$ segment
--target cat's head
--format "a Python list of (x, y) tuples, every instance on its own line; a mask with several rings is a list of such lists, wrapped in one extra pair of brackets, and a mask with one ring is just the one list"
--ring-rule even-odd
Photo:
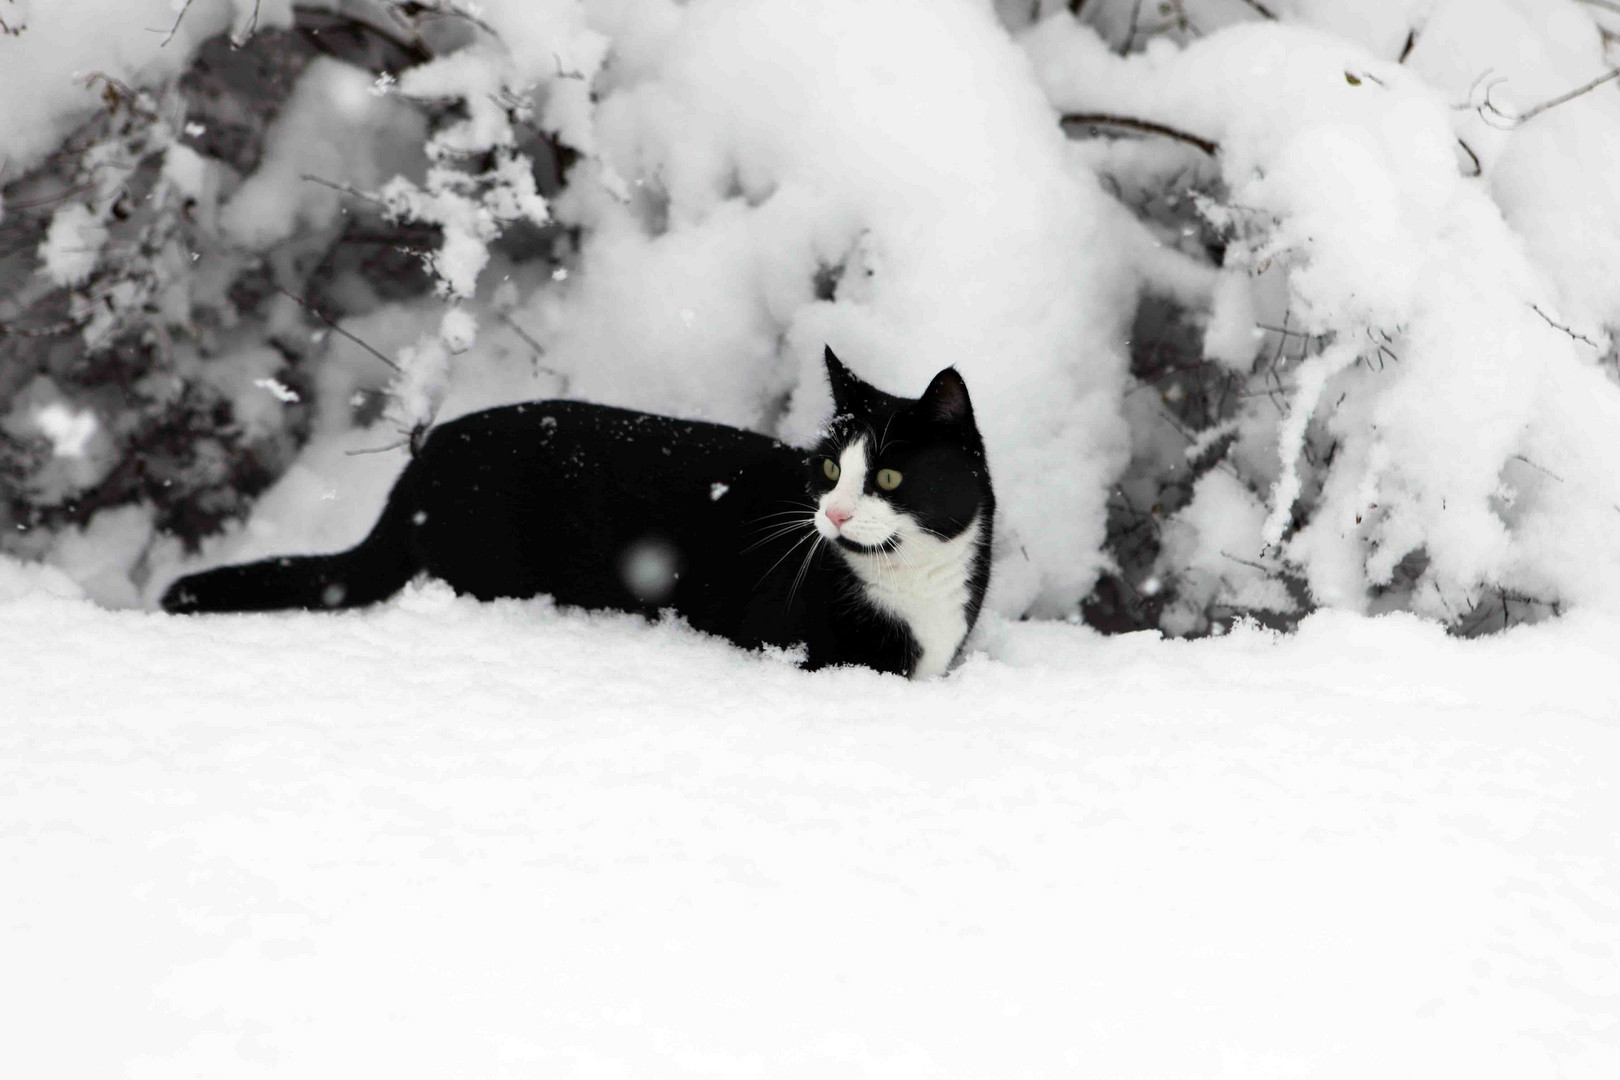
[(836, 412), (808, 461), (810, 490), (818, 505), (813, 520), (820, 535), (852, 555), (876, 557), (889, 552), (916, 551), (919, 555), (960, 538), (972, 527), (977, 537), (988, 538), (994, 501), (985, 455), (966, 384), (953, 367), (940, 371), (917, 400), (888, 395), (857, 377), (827, 347), (824, 357)]

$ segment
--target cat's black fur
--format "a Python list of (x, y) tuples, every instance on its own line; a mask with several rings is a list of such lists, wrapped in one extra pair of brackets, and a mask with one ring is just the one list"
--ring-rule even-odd
[(906, 482), (881, 496), (938, 538), (957, 537), (971, 524), (976, 529), (963, 599), (965, 626), (971, 630), (988, 584), (993, 494), (966, 387), (953, 368), (939, 373), (919, 400), (892, 397), (857, 379), (827, 349), (826, 364), (838, 410), (821, 443), (810, 455), (764, 436), (739, 429), (571, 401), (547, 401), (501, 407), (466, 416), (435, 429), (396, 482), (377, 525), (357, 547), (339, 554), (274, 558), (183, 577), (168, 588), (161, 603), (171, 613), (349, 607), (381, 601), (423, 571), (480, 600), (548, 594), (562, 604), (654, 614), (671, 608), (694, 627), (749, 647), (806, 645), (808, 667), (853, 663), (909, 676), (922, 650), (906, 620), (877, 603), (853, 563), (863, 558), (903, 567), (904, 551), (833, 551), (811, 525), (818, 498), (831, 487), (823, 460), (863, 433), (883, 450), (871, 463), (864, 490), (873, 495), (879, 468), (902, 469)]

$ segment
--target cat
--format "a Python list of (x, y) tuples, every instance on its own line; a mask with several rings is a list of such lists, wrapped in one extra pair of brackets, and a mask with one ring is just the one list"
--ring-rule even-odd
[(810, 454), (752, 431), (574, 401), (554, 400), (504, 406), (468, 415), (433, 429), (401, 474), (372, 532), (353, 549), (338, 554), (273, 558), (181, 577), (162, 596), (162, 607), (176, 613), (357, 607), (383, 600), (423, 572), (481, 600), (548, 594), (561, 604), (655, 615), (671, 609), (694, 627), (748, 648), (804, 646), (803, 666), (859, 665), (914, 678), (938, 676), (950, 666), (978, 617), (989, 579), (995, 500), (967, 386), (954, 367), (940, 371), (917, 400), (892, 396), (855, 377), (828, 347), (823, 356), (836, 411)]

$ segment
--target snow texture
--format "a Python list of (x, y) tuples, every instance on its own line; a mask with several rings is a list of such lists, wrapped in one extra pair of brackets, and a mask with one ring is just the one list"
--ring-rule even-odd
[(1194, 644), (992, 619), (956, 675), (922, 685), (851, 668), (812, 675), (672, 625), (554, 610), (544, 602), (479, 605), (426, 586), (370, 614), (179, 618), (98, 610), (53, 570), (0, 563), (0, 644), (8, 669), (0, 779), (0, 922), (8, 1021), (0, 1072), (17, 1076), (917, 1076), (1604, 1078), (1620, 1071), (1620, 869), (1612, 763), (1620, 756), (1619, 622), (1583, 615), (1465, 643), (1411, 617), (1318, 613), (1289, 639), (1249, 629)]
[[(1145, 117), (1218, 142), (1218, 179), (1229, 194), (1208, 216), (1230, 236), (1207, 343), (1214, 360), (1241, 367), (1248, 345), (1237, 323), (1253, 311), (1257, 324), (1292, 328), (1287, 347), (1300, 350), (1281, 417), (1264, 393), (1249, 401), (1235, 453), (1268, 447), (1274, 461), (1248, 471), (1270, 504), (1260, 546), (1232, 554), (1251, 560), (1276, 552), (1301, 571), (1316, 603), (1368, 610), (1385, 589), (1403, 590), (1409, 608), (1445, 620), (1471, 609), (1488, 590), (1620, 611), (1620, 547), (1613, 542), (1620, 491), (1620, 459), (1613, 451), (1620, 410), (1613, 365), (1612, 296), (1595, 297), (1596, 267), (1619, 254), (1620, 205), (1611, 192), (1577, 204), (1596, 156), (1620, 150), (1620, 92), (1609, 86), (1513, 127), (1543, 92), (1570, 91), (1603, 65), (1595, 26), (1572, 5), (1493, 3), (1381, 6), (1372, 18), (1320, 3), (1296, 7), (1328, 29), (1354, 23), (1382, 55), (1344, 38), (1279, 22), (1235, 25), (1178, 49), (1161, 38), (1141, 54), (1119, 58), (1092, 29), (1061, 16), (1041, 24), (1024, 38), (1046, 92), (1060, 109)], [(1489, 101), (1476, 82), (1527, 39), (1546, 49), (1544, 60), (1510, 64)], [(1397, 25), (1421, 29), (1408, 65), (1397, 63), (1386, 46)], [(1241, 298), (1233, 270), (1253, 279), (1252, 296)], [(1410, 583), (1395, 578), (1413, 559), (1422, 567)]]
[(182, 71), (194, 47), (213, 35), (231, 29), (245, 29), (256, 11), (259, 28), (291, 25), (292, 0), (229, 0), (193, 3), (181, 14), (180, 5), (169, 0), (5, 0), (0, 16), (17, 34), (0, 34), (0, 159), (18, 174), (54, 148), (63, 134), (99, 108), (98, 88), (86, 79), (92, 72), (130, 83), (153, 85)]

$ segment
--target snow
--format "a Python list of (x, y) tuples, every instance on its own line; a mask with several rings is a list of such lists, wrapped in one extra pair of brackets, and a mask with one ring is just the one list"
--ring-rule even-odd
[[(972, 386), (1001, 505), (990, 607), (1006, 615), (1066, 616), (1114, 560), (1104, 548), (1110, 494), (1181, 453), (1155, 440), (1212, 447), (1242, 482), (1179, 518), (1181, 562), (1152, 570), (1175, 588), (1217, 597), (1195, 584), (1260, 499), (1268, 524), (1240, 556), (1304, 581), (1311, 603), (1365, 611), (1393, 605), (1449, 622), (1494, 595), (1523, 595), (1548, 612), (1579, 606), (1620, 612), (1620, 554), (1610, 539), (1620, 483), (1611, 434), (1620, 420), (1614, 349), (1620, 312), (1606, 284), (1620, 274), (1620, 197), (1602, 180), (1620, 166), (1620, 90), (1608, 84), (1520, 124), (1514, 119), (1608, 68), (1593, 9), (1570, 1), (1277, 0), (1275, 23), (1236, 0), (1186, 0), (1131, 28), (1128, 3), (1019, 5), (949, 0), (835, 0), (807, 7), (746, 0), (491, 1), (422, 23), (436, 57), (385, 79), (325, 58), (310, 65), (275, 122), (257, 171), (239, 182), (184, 148), (166, 149), (162, 172), (176, 192), (227, 197), (217, 219), (228, 247), (247, 245), (289, 282), (303, 278), (356, 200), (307, 176), (372, 193), (397, 217), (440, 226), (442, 240), (424, 256), (443, 294), (350, 320), (404, 371), (393, 383), (342, 343), (310, 356), (320, 439), (346, 436), (355, 389), (393, 396), (373, 447), (463, 407), (549, 393), (736, 424), (805, 444), (828, 408), (816, 359), (827, 342), (879, 386), (915, 394), (940, 367), (957, 364)], [(159, 85), (206, 33), (245, 28), (249, 4), (196, 5), (168, 44), (61, 39), (64, 20), (93, 22), (89, 0), (23, 4), (28, 34), (0, 40), (0, 58), (25, 39), (62, 56), (5, 67), (50, 87), (0, 122), (6, 168), (29, 165), (48, 130), (59, 137), (93, 102), (55, 63)], [(1127, 339), (1140, 295), (1170, 296), (1202, 324), (1204, 357), (1248, 384), (1232, 414), (1176, 431), (1131, 395)], [(111, 190), (90, 205), (64, 204), (41, 251), (54, 281), (95, 283), (125, 248), (105, 241)], [(1219, 142), (1215, 158), (1167, 140), (1069, 141), (1053, 121), (1061, 111), (1103, 111), (1167, 122)], [(130, 280), (113, 280), (101, 298), (72, 297), (89, 341), (143, 306)], [(1218, 268), (1188, 227), (1176, 233), (1147, 205), (1171, 191), (1198, 202), (1225, 255)], [(554, 197), (542, 196), (524, 154), (544, 133), (581, 155)], [(544, 258), (513, 266), (491, 243), (520, 221), (572, 234)], [(262, 391), (264, 342), (227, 342), (218, 380)], [(277, 417), (262, 393), (233, 398), (251, 430)], [(284, 25), (291, 7), (267, 4), (260, 25)], [(136, 4), (118, 16), (172, 24)]]
[[(1423, 53), (1409, 67), (1317, 30), (1270, 22), (1231, 26), (1180, 48), (1160, 38), (1140, 55), (1119, 58), (1087, 27), (1059, 15), (1023, 38), (1047, 94), (1062, 109), (1145, 117), (1219, 142), (1219, 161), (1191, 166), (1216, 172), (1228, 195), (1205, 213), (1230, 234), (1206, 340), (1214, 359), (1233, 367), (1244, 355), (1238, 319), (1291, 328), (1312, 342), (1276, 382), (1287, 408), (1253, 393), (1244, 409), (1235, 454), (1246, 454), (1245, 481), (1270, 495), (1264, 543), (1300, 571), (1316, 603), (1368, 611), (1392, 588), (1412, 611), (1452, 620), (1490, 592), (1517, 591), (1553, 608), (1577, 604), (1620, 611), (1620, 549), (1613, 543), (1614, 507), (1620, 506), (1620, 465), (1612, 452), (1620, 402), (1604, 340), (1611, 300), (1593, 300), (1596, 266), (1620, 250), (1609, 198), (1572, 202), (1597, 156), (1620, 152), (1620, 101), (1607, 86), (1564, 116), (1565, 132), (1548, 128), (1552, 112), (1508, 133), (1468, 104), (1469, 84), (1525, 39), (1545, 44), (1547, 63), (1581, 54), (1576, 79), (1600, 63), (1592, 21), (1561, 4), (1537, 24), (1512, 13), (1526, 5), (1489, 4), (1499, 19), (1453, 4), (1422, 26)], [(1571, 73), (1519, 63), (1512, 69), (1570, 89)], [(1519, 145), (1558, 178), (1545, 184), (1516, 165)], [(1530, 150), (1547, 137), (1585, 149), (1565, 158)], [(1483, 177), (1459, 159), (1458, 138), (1477, 150)], [(1410, 581), (1396, 581), (1395, 569), (1411, 559), (1422, 566)], [(1214, 559), (1218, 528), (1200, 556), (1177, 570)], [(1592, 327), (1586, 343), (1558, 327)], [(1254, 283), (1247, 304), (1234, 270)], [(1257, 464), (1256, 446), (1270, 449), (1272, 462)], [(1169, 167), (1143, 158), (1133, 169)]]
[(0, 37), (0, 155), (19, 173), (55, 147), (62, 134), (99, 108), (99, 86), (88, 85), (87, 76), (94, 72), (126, 82), (148, 84), (181, 72), (196, 45), (233, 25), (245, 27), (257, 7), (259, 28), (291, 25), (291, 0), (239, 0), (191, 4), (181, 20), (179, 6), (170, 0), (7, 0), (0, 18), (20, 33)]
[(422, 120), (401, 103), (369, 93), (371, 79), (362, 71), (329, 58), (319, 57), (304, 72), (267, 134), (264, 159), (256, 171), (221, 208), (221, 231), (232, 241), (259, 249), (272, 249), (301, 230), (333, 229), (344, 210), (346, 195), (330, 185), (365, 190), (376, 186), (399, 170), (412, 168), (416, 163), (402, 157), (396, 147), (422, 141)]
[[(588, 0), (488, 0), (423, 24), (440, 58), (392, 75), (316, 60), (291, 92), (249, 177), (173, 142), (166, 111), (145, 151), (233, 252), (301, 283), (357, 201), (305, 174), (384, 199), (397, 215), (443, 226), (439, 297), (382, 305), (342, 325), (401, 366), (397, 373), (287, 300), (201, 337), (164, 306), (174, 377), (218, 389), (244, 437), (275, 437), (297, 395), (310, 402), (313, 438), (246, 520), (189, 555), (137, 504), (28, 540), (39, 565), (0, 559), (1, 1076), (1161, 1077), (1602, 1078), (1620, 1076), (1620, 568), (1615, 343), (1620, 337), (1620, 90), (1610, 84), (1520, 124), (1514, 119), (1610, 67), (1594, 7), (1565, 0), (1267, 0), (1279, 24), (1238, 0), (1153, 5), (965, 0)], [(427, 583), (364, 613), (178, 619), (148, 610), (174, 573), (219, 562), (350, 546), (370, 528), (417, 424), (512, 400), (561, 395), (726, 422), (805, 442), (824, 418), (823, 342), (884, 389), (914, 395), (948, 363), (968, 378), (1002, 505), (991, 606), (958, 671), (916, 684), (856, 669), (804, 674), (787, 653), (748, 654), (679, 626), (515, 602), (478, 605)], [(157, 91), (213, 33), (290, 24), (290, 0), (179, 5), (170, 0), (0, 0), (0, 103), (0, 176), (22, 176), (103, 103), (93, 72)], [(123, 183), (117, 132), (84, 154), (93, 194), (55, 206), (43, 245), (18, 250), (97, 321), (143, 304), (112, 209)], [(44, 373), (20, 378), (0, 412), (6, 438), (40, 456), (30, 496), (60, 504), (119, 466), (119, 402), (71, 398)], [(1186, 477), (1185, 501), (1149, 512), (1161, 549), (1136, 586), (1163, 602), (1163, 629), (1213, 638), (1105, 637), (1064, 620), (1103, 570), (1107, 498), (1129, 468), (1127, 502)], [(1164, 399), (1126, 373), (1140, 293), (1175, 299), (1242, 405), (1193, 432), (1165, 424)], [(1066, 140), (1054, 118), (1065, 110), (1134, 114), (1219, 141), (1214, 158), (1169, 139)], [(1441, 620), (1509, 595), (1562, 617), (1465, 643), (1399, 607)], [(544, 198), (518, 147), (544, 133), (580, 153), (564, 187)], [(1325, 606), (1286, 638), (1212, 612), (1296, 610), (1283, 565)], [(489, 242), (520, 219), (579, 235), (520, 265)], [(1224, 245), (1218, 267), (1191, 228), (1154, 217), (1166, 191), (1185, 194)], [(649, 596), (668, 586), (667, 560), (648, 550), (634, 567)], [(355, 397), (387, 392), (383, 421), (356, 428)], [(285, 342), (313, 338), (290, 386)], [(1180, 10), (1196, 29), (1148, 25)]]
[[(588, 144), (600, 183), (575, 181), (554, 208), (560, 219), (589, 229), (578, 263), (562, 290), (543, 290), (534, 304), (550, 362), (573, 376), (574, 393), (613, 403), (764, 428), (795, 442), (808, 442), (829, 408), (818, 359), (828, 343), (864, 377), (889, 391), (915, 396), (941, 367), (956, 364), (971, 386), (1004, 511), (993, 605), (1009, 612), (1066, 610), (1089, 589), (1099, 567), (1107, 485), (1124, 462), (1126, 436), (1117, 406), (1124, 370), (1123, 331), (1137, 274), (1118, 271), (1136, 235), (1108, 211), (1094, 177), (1074, 162), (1023, 57), (981, 4), (908, 0), (882, 4), (839, 0), (806, 7), (759, 2), (697, 4), (678, 10), (663, 2), (590, 5), (592, 27), (615, 43)], [(842, 265), (833, 300), (818, 300), (811, 289), (817, 270)]]
[(84, 283), (94, 270), (108, 236), (107, 230), (95, 217), (89, 208), (79, 203), (70, 203), (54, 213), (47, 235), (40, 248), (39, 257), (46, 272), (53, 281), (61, 285), (76, 285)]
[(1620, 1066), (1620, 875), (1612, 762), (1620, 752), (1619, 621), (1582, 616), (1463, 643), (1412, 617), (1318, 613), (1289, 639), (1246, 628), (1196, 644), (992, 619), (961, 671), (929, 684), (849, 669), (811, 675), (672, 625), (554, 610), (544, 602), (479, 605), (424, 586), (371, 614), (178, 618), (94, 608), (60, 574), (0, 564), (0, 643), (9, 670), (0, 748), (0, 859), (11, 887), (0, 900), (8, 1024), (0, 1065), (10, 1076), (769, 1076), (1612, 1077)]

